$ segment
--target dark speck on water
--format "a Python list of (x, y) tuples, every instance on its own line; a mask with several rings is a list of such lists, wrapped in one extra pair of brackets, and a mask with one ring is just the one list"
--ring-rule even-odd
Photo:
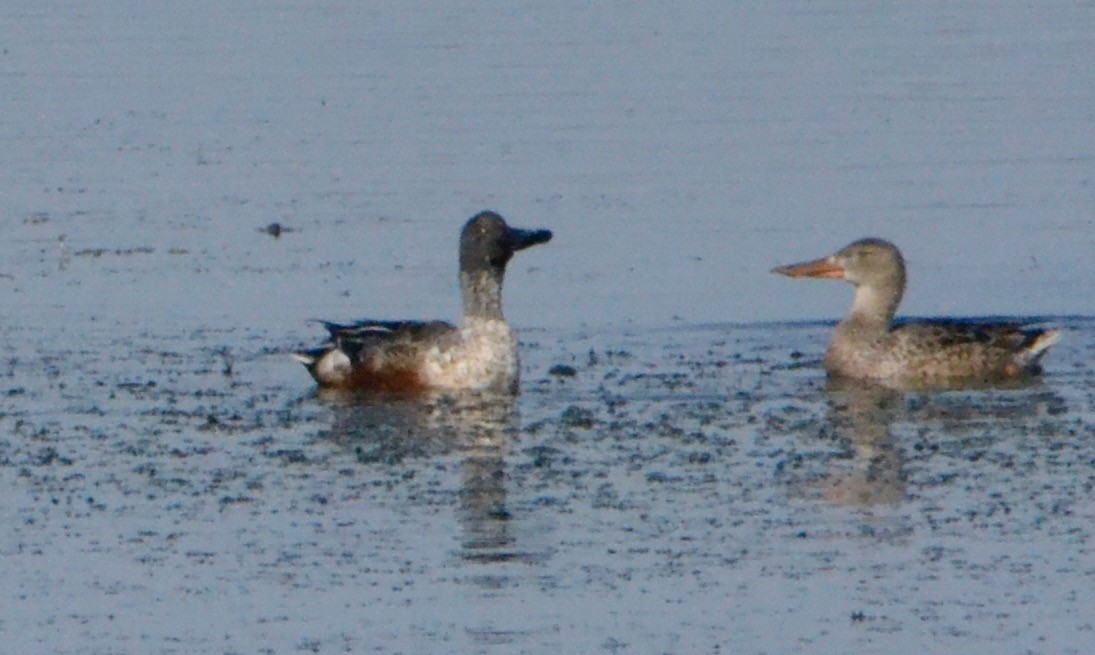
[(549, 369), (548, 374), (558, 377), (575, 377), (578, 372), (576, 368), (572, 366), (563, 364), (556, 364)]
[(291, 231), (289, 229), (284, 227), (280, 222), (273, 222), (260, 230), (273, 237), (278, 238), (285, 232)]
[(593, 411), (589, 409), (571, 405), (564, 410), (560, 417), (560, 422), (562, 426), (581, 428), (585, 429), (592, 428), (595, 424), (595, 416)]

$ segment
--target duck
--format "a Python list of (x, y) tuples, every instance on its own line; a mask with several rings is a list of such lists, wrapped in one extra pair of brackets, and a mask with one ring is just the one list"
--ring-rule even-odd
[(948, 387), (1022, 379), (1041, 373), (1041, 361), (1048, 349), (1060, 339), (1060, 329), (1041, 329), (1020, 321), (996, 322), (956, 319), (940, 319), (893, 321), (906, 287), (906, 265), (900, 250), (891, 242), (877, 238), (862, 238), (829, 256), (810, 261), (777, 267), (771, 272), (794, 278), (844, 279), (856, 288), (851, 311), (835, 327), (824, 357), (824, 366), (830, 376), (880, 383), (891, 387)]
[(507, 265), (516, 252), (552, 240), (552, 231), (544, 229), (520, 229), (509, 226), (502, 216), (492, 211), (483, 211), (467, 220), (461, 232), (459, 243), (459, 279), (462, 296), (463, 318), (460, 327), (442, 320), (364, 320), (346, 324), (319, 320), (329, 333), (329, 339), (318, 348), (297, 351), (291, 355), (304, 365), (320, 388), (403, 394), (452, 391), (484, 391), (516, 394), (519, 386), (519, 361), (517, 336), (504, 318), (502, 308), (502, 289)]

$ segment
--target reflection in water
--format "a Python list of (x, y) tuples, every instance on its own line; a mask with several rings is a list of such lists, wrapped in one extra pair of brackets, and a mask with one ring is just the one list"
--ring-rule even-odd
[(894, 441), (890, 428), (904, 396), (899, 392), (876, 386), (858, 384), (854, 382), (830, 379), (826, 388), (830, 410), (830, 421), (839, 438), (849, 443), (853, 452), (851, 469), (828, 476), (823, 487), (824, 497), (832, 502), (853, 505), (897, 504), (905, 497), (906, 483), (901, 454)]
[[(829, 379), (826, 386), (830, 423), (838, 437), (852, 448), (852, 469), (827, 475), (823, 493), (825, 499), (842, 504), (862, 506), (899, 503), (905, 498), (907, 482), (903, 471), (904, 459), (891, 433), (891, 425), (898, 420), (931, 427), (934, 441), (948, 440), (962, 449), (963, 437), (979, 426), (1012, 426), (1021, 433), (1026, 421), (1063, 414), (1068, 410), (1062, 398), (1042, 387), (1038, 380), (1027, 380), (1006, 385), (977, 385), (936, 392), (920, 392), (896, 390), (844, 379)], [(977, 438), (983, 437), (982, 431), (977, 428)]]
[[(470, 563), (488, 563), (517, 561), (538, 561), (542, 555), (521, 551), (513, 534), (513, 516), (507, 505), (505, 458), (519, 434), (519, 422), (514, 397), (507, 395), (448, 395), (417, 399), (320, 393), (322, 399), (329, 402), (334, 412), (332, 427), (324, 436), (355, 454), (357, 461), (366, 464), (395, 464), (408, 459), (459, 455), (462, 464), (461, 485), (458, 491), (460, 521), (463, 529), (460, 552), (461, 560)], [(484, 586), (498, 586), (505, 583), (484, 575), (475, 579)]]
[(323, 436), (353, 452), (360, 463), (397, 463), (404, 460), (460, 452), (474, 453), (478, 450), (499, 451), (500, 456), (517, 435), (518, 423), (514, 399), (508, 395), (470, 394), (466, 395), (439, 395), (422, 398), (377, 394), (348, 393), (335, 390), (318, 390), (317, 394), (333, 411), (332, 426)]

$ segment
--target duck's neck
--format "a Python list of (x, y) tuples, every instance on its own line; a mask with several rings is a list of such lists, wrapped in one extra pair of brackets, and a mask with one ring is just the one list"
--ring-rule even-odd
[(841, 322), (848, 326), (866, 330), (879, 330), (884, 331), (889, 329), (903, 293), (903, 284), (896, 283), (880, 285), (861, 285), (857, 287), (853, 305), (847, 317)]
[(502, 312), (502, 287), (503, 277), (502, 273), (492, 270), (481, 271), (460, 272), (460, 276), (463, 304), (463, 314), (466, 320), (470, 318), (492, 320), (504, 320)]

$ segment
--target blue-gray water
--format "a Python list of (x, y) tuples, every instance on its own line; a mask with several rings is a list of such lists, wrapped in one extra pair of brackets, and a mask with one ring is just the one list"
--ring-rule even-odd
[[(0, 8), (6, 36), (0, 52), (0, 198), (3, 202), (0, 443), (0, 634), (14, 653), (496, 652), (1084, 652), (1091, 636), (1095, 462), (1093, 335), (1095, 163), (1090, 146), (1095, 120), (1095, 8), (1080, 4), (998, 3), (990, 7), (784, 3), (728, 7), (723, 3), (647, 6), (483, 3), (392, 9), (360, 3), (200, 3), (170, 10), (132, 1), (71, 6), (24, 2)], [(314, 395), (308, 375), (283, 353), (322, 336), (307, 318), (458, 318), (454, 242), (464, 219), (488, 207), (521, 226), (552, 228), (555, 240), (515, 258), (507, 282), (507, 317), (522, 331), (523, 393), (511, 407), (352, 403)], [(778, 279), (771, 266), (826, 254), (868, 233), (898, 242), (910, 266), (907, 314), (1028, 316), (1067, 328), (1038, 385), (1016, 389), (893, 396), (828, 389), (819, 362), (830, 324), (851, 300), (846, 284)], [(548, 374), (557, 363), (575, 367), (575, 378)], [(274, 221), (288, 228), (278, 239), (260, 230)]]

